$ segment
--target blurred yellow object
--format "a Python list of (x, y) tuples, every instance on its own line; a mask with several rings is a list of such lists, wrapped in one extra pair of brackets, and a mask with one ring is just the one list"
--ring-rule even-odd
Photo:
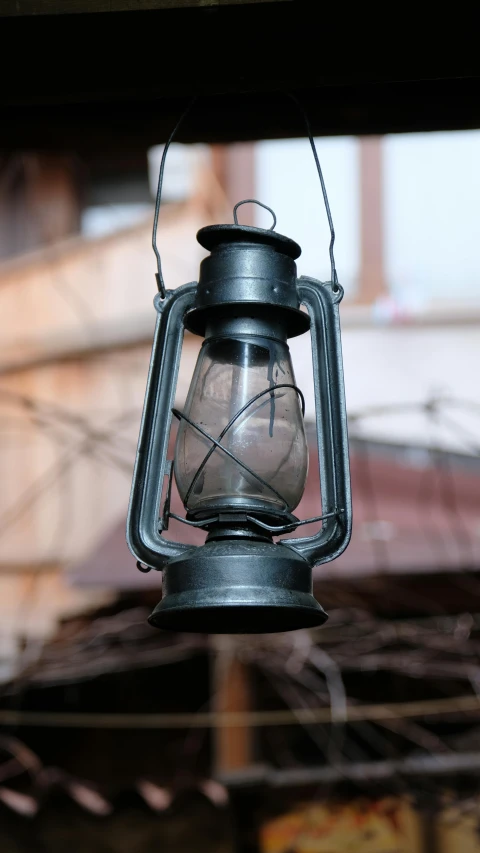
[(436, 848), (439, 853), (480, 853), (480, 799), (476, 797), (466, 801), (457, 803), (445, 809), (439, 816), (436, 822)]
[(377, 801), (359, 800), (348, 803), (322, 803), (303, 806), (288, 814), (268, 822), (262, 827), (260, 848), (263, 853), (416, 853), (422, 850), (422, 839), (420, 819), (406, 798), (386, 798)]

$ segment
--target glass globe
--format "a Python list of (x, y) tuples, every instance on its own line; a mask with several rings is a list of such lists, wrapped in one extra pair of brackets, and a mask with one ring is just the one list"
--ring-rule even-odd
[(196, 428), (182, 418), (177, 436), (174, 469), (180, 495), (188, 511), (195, 513), (231, 505), (237, 508), (259, 507), (262, 503), (265, 510), (292, 511), (298, 504), (304, 491), (308, 467), (308, 451), (299, 396), (295, 388), (295, 378), (288, 345), (282, 341), (264, 337), (244, 335), (233, 338), (210, 338), (205, 341), (200, 352), (184, 410), (185, 415), (235, 456), (244, 467), (216, 446), (212, 451), (212, 442)]

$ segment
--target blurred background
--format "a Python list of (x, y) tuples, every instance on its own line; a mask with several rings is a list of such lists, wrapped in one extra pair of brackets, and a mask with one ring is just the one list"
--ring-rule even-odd
[[(472, 853), (480, 849), (480, 389), (480, 268), (478, 217), (480, 190), (480, 130), (317, 139), (337, 234), (337, 268), (346, 293), (341, 308), (355, 530), (350, 547), (337, 561), (315, 569), (315, 595), (331, 615), (325, 629), (281, 635), (241, 637), (162, 634), (145, 622), (162, 591), (157, 573), (139, 574), (125, 544), (125, 519), (154, 326), (155, 263), (150, 244), (154, 197), (162, 148), (158, 146), (119, 158), (17, 150), (0, 159), (0, 310), (3, 322), (0, 356), (0, 839), (3, 851), (94, 851), (257, 851), (261, 853), (374, 853)], [(197, 279), (202, 252), (194, 237), (201, 226), (231, 220), (234, 203), (253, 196), (276, 210), (278, 231), (300, 242), (299, 274), (329, 279), (328, 227), (308, 140), (283, 140), (229, 145), (172, 145), (168, 158), (158, 236), (168, 288)], [(299, 517), (319, 514), (319, 503), (309, 334), (290, 342), (297, 382), (306, 396), (311, 465)], [(186, 333), (176, 403), (183, 405), (201, 340)], [(240, 221), (269, 228), (268, 213), (244, 205)], [(204, 536), (173, 522), (169, 536), (198, 544)]]

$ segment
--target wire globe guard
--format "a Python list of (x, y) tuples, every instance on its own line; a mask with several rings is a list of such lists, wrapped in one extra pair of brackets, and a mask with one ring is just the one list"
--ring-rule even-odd
[(259, 633), (291, 630), (321, 625), (328, 617), (312, 594), (312, 567), (337, 558), (349, 544), (352, 522), (347, 429), (338, 305), (344, 293), (339, 285), (302, 277), (296, 281), (299, 299), (307, 308), (310, 316), (322, 514), (332, 513), (318, 533), (310, 537), (282, 540), (276, 544), (265, 542), (214, 541), (195, 547), (163, 539), (160, 527), (160, 507), (165, 474), (169, 471), (167, 452), (184, 330), (183, 319), (195, 304), (197, 284), (192, 282), (166, 294), (166, 298), (155, 297), (154, 304), (158, 313), (127, 521), (127, 544), (134, 557), (146, 566), (163, 572), (163, 597), (150, 618), (151, 624), (163, 629), (215, 633)]

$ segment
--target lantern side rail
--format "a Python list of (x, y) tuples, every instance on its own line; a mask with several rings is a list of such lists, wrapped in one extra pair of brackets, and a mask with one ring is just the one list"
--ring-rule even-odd
[(167, 455), (173, 406), (184, 333), (183, 317), (193, 307), (197, 286), (195, 281), (172, 291), (168, 291), (163, 302), (158, 294), (153, 302), (157, 311), (157, 319), (143, 413), (140, 430), (127, 522), (127, 545), (143, 570), (150, 568), (161, 570), (172, 559), (191, 549), (191, 545), (171, 541), (163, 538), (159, 529), (159, 514), (165, 476), (171, 474), (171, 466), (167, 459)]
[(312, 566), (335, 559), (344, 551), (350, 541), (352, 522), (351, 495), (348, 450), (348, 438), (340, 331), (339, 304), (343, 296), (343, 290), (337, 282), (323, 283), (315, 279), (302, 276), (298, 281), (298, 290), (301, 303), (307, 307), (311, 321), (312, 354), (320, 483), (323, 516), (317, 519), (323, 521), (321, 531), (309, 537), (281, 540), (279, 544), (292, 549), (305, 558)]

